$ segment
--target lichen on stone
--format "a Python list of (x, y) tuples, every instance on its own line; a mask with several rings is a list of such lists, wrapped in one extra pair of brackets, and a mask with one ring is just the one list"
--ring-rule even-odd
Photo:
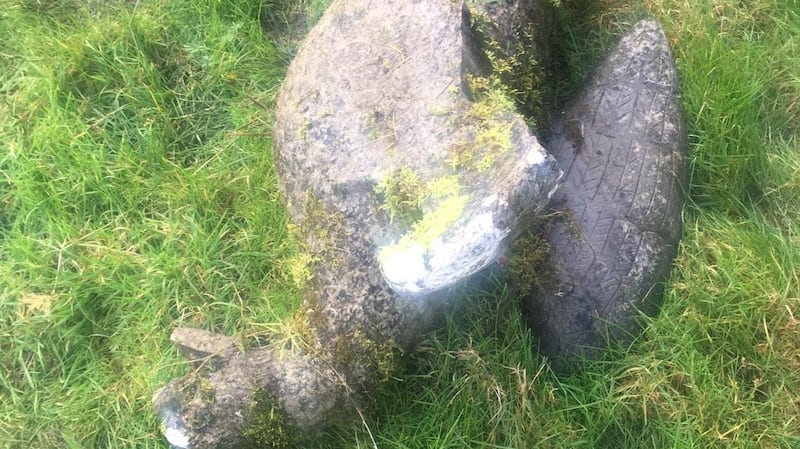
[(430, 195), (431, 190), (427, 189), (429, 194), (432, 198), (427, 209), (419, 218), (410, 225), (409, 230), (394, 244), (383, 247), (380, 252), (379, 259), (383, 259), (394, 252), (414, 247), (418, 247), (423, 251), (427, 249), (433, 241), (446, 232), (449, 226), (459, 219), (468, 203), (469, 197), (459, 193), (461, 188), (457, 188), (457, 177), (448, 176), (432, 181), (431, 185), (439, 192), (436, 196)]

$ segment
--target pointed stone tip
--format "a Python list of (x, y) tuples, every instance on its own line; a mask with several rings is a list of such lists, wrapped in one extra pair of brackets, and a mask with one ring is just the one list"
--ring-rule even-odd
[(641, 20), (635, 24), (632, 28), (634, 30), (641, 28), (644, 29), (658, 30), (662, 30), (660, 23), (656, 19), (652, 18), (647, 18)]
[(666, 34), (661, 24), (656, 19), (648, 18), (638, 22), (625, 34), (620, 43), (621, 46), (627, 43), (648, 43), (655, 44), (659, 46), (669, 47)]
[(618, 44), (601, 66), (600, 70), (608, 80), (637, 80), (652, 83), (673, 89), (677, 87), (677, 74), (672, 53), (667, 36), (659, 22), (654, 19), (645, 19), (636, 23), (620, 40)]

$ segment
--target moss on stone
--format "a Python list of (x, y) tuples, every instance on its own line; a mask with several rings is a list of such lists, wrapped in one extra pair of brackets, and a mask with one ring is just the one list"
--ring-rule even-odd
[[(530, 127), (535, 127), (536, 123), (542, 122), (545, 114), (544, 97), (549, 94), (550, 88), (545, 79), (545, 69), (540, 63), (536, 54), (536, 41), (534, 37), (536, 33), (536, 28), (543, 25), (534, 20), (526, 23), (520, 23), (513, 32), (518, 37), (513, 48), (506, 48), (492, 36), (498, 36), (499, 27), (492, 17), (480, 12), (480, 8), (474, 8), (472, 28), (478, 38), (485, 55), (491, 64), (492, 71), (490, 78), (504, 86), (505, 92), (526, 116)], [(479, 3), (483, 0), (472, 0), (473, 3)], [(558, 0), (550, 0), (557, 6)]]
[[(201, 377), (197, 374), (188, 375), (186, 382), (183, 383), (179, 393), (183, 397), (177, 402), (185, 404), (196, 402), (200, 404), (209, 405), (214, 404), (216, 400), (215, 389), (213, 385), (207, 378)], [(211, 411), (213, 407), (204, 406), (202, 407), (196, 407), (185, 411), (184, 418), (188, 426), (192, 428), (201, 428), (207, 425), (214, 417)]]
[(428, 183), (428, 189), (430, 193), (430, 197), (435, 199), (444, 198), (453, 195), (457, 195), (461, 190), (461, 184), (459, 176), (455, 175), (451, 175), (449, 176), (443, 176), (433, 180)]
[(455, 144), (450, 147), (450, 165), (455, 170), (473, 170), (482, 172), (491, 168), (497, 158), (513, 148), (512, 137), (513, 122), (509, 115), (515, 111), (515, 105), (498, 79), (494, 77), (479, 77), (467, 74), (468, 87), (472, 93), (473, 101), (464, 114), (466, 125), (472, 128), (470, 140)]
[(244, 442), (243, 446), (247, 449), (281, 449), (288, 448), (292, 442), (297, 441), (298, 435), (287, 422), (283, 412), (277, 407), (277, 403), (271, 395), (264, 389), (258, 389), (253, 392), (253, 398), (249, 408), (246, 413), (246, 419), (247, 425), (242, 432)]
[(291, 316), (281, 321), (280, 324), (271, 337), (272, 345), (280, 356), (284, 356), (288, 354), (307, 353), (313, 349), (316, 345), (316, 337), (309, 321), (309, 314), (299, 309)]
[(402, 224), (410, 224), (422, 218), (422, 204), (430, 194), (425, 181), (414, 171), (408, 167), (404, 167), (384, 177), (375, 187), (375, 191), (384, 198), (381, 208), (387, 212), (392, 222), (398, 221)]
[(575, 238), (583, 238), (580, 228), (574, 220), (571, 211), (562, 209), (552, 209), (546, 214), (537, 218), (527, 231), (516, 237), (510, 246), (511, 249), (506, 260), (506, 267), (509, 277), (509, 284), (517, 296), (524, 297), (543, 289), (554, 290), (558, 277), (558, 267), (551, 265), (549, 256), (550, 248), (548, 235), (556, 222), (566, 223), (568, 231), (574, 233)]
[(307, 252), (300, 251), (289, 257), (285, 262), (286, 268), (285, 268), (290, 281), (299, 289), (303, 289), (313, 277), (314, 273), (313, 268), (318, 261), (318, 258)]
[(482, 77), (467, 74), (468, 86), (474, 102), (466, 112), (466, 117), (475, 122), (479, 122), (497, 120), (501, 119), (506, 113), (515, 111), (515, 105), (507, 90), (506, 86), (496, 76)]
[(339, 339), (333, 350), (332, 359), (334, 365), (348, 370), (357, 369), (358, 373), (350, 373), (363, 384), (359, 387), (367, 387), (371, 390), (389, 381), (397, 369), (402, 352), (398, 345), (390, 339), (374, 339), (361, 330), (356, 330), (346, 338)]
[(342, 226), (344, 219), (340, 214), (326, 212), (324, 203), (310, 192), (307, 192), (303, 209), (303, 219), (298, 223), (288, 223), (288, 230), (291, 237), (299, 246), (299, 251), (288, 258), (285, 262), (286, 276), (299, 288), (304, 288), (313, 278), (319, 260), (334, 261), (338, 260), (333, 255), (337, 230)]
[(516, 296), (525, 297), (554, 282), (555, 276), (554, 269), (548, 262), (548, 256), (550, 248), (547, 240), (545, 231), (540, 227), (534, 227), (534, 230), (523, 234), (515, 239), (512, 243), (510, 252), (506, 262), (509, 276), (509, 285)]
[(494, 123), (492, 126), (482, 127), (478, 132), (475, 138), (475, 145), (479, 148), (483, 149), (483, 154), (476, 167), (478, 171), (487, 171), (494, 163), (495, 159), (513, 148), (511, 137), (512, 123)]

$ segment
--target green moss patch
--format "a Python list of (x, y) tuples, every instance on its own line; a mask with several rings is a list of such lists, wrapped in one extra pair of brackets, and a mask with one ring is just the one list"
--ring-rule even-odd
[[(398, 172), (400, 180), (390, 181), (393, 186), (401, 185), (402, 179), (414, 181), (402, 184), (403, 190), (392, 195), (385, 195), (385, 208), (398, 210), (411, 205), (415, 206), (404, 217), (406, 226), (409, 231), (395, 244), (384, 248), (378, 257), (384, 257), (391, 252), (416, 246), (426, 248), (437, 238), (446, 232), (448, 227), (460, 218), (470, 198), (462, 193), (458, 175), (440, 177), (425, 183), (416, 175), (403, 174), (407, 170), (411, 173), (410, 169), (403, 169)], [(384, 192), (390, 189), (383, 187), (376, 190)], [(383, 185), (388, 184), (385, 180)]]
[(545, 79), (546, 71), (534, 53), (536, 49), (536, 28), (544, 25), (535, 21), (518, 26), (514, 31), (517, 37), (516, 44), (511, 48), (506, 48), (493, 37), (499, 34), (499, 25), (490, 17), (481, 13), (474, 13), (472, 27), (479, 40), (481, 47), (492, 65), (492, 78), (496, 80), (506, 88), (506, 93), (527, 117), (532, 127), (544, 117), (544, 97), (549, 94), (549, 84)]
[(387, 212), (391, 222), (412, 223), (422, 218), (422, 204), (430, 195), (425, 181), (414, 171), (408, 167), (404, 167), (384, 177), (379, 184), (375, 187), (375, 191), (384, 198), (381, 208)]
[(243, 436), (245, 441), (243, 446), (247, 449), (281, 449), (288, 448), (298, 435), (285, 420), (284, 413), (279, 409), (271, 395), (265, 389), (259, 389), (254, 392), (253, 400), (247, 413), (248, 426), (243, 431)]

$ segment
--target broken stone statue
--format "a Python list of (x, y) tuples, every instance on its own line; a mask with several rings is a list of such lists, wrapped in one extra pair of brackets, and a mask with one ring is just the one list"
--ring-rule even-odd
[(516, 110), (520, 103), (532, 119), (544, 117), (536, 111), (546, 86), (553, 10), (549, 1), (336, 0), (304, 42), (290, 68), (278, 97), (274, 135), (274, 156), (284, 200), (298, 237), (304, 242), (308, 272), (302, 309), (283, 326), (288, 330), (252, 347), (241, 348), (237, 340), (199, 330), (176, 328), (171, 340), (194, 364), (195, 372), (167, 384), (154, 395), (154, 405), (163, 420), (166, 437), (175, 448), (280, 447), (310, 438), (335, 421), (361, 415), (371, 393), (392, 375), (398, 357), (432, 329), (498, 259), (520, 233), (541, 224), (542, 209), (550, 202), (556, 218), (544, 224), (545, 259), (526, 269), (537, 271), (538, 285), (524, 299), (524, 308), (540, 348), (558, 370), (574, 365), (579, 359), (600, 357), (609, 345), (629, 342), (639, 331), (641, 313), (654, 314), (679, 241), (686, 168), (686, 131), (677, 93), (677, 76), (667, 40), (655, 21), (641, 21), (623, 38), (568, 108), (550, 125), (547, 154)]
[(302, 309), (285, 327), (292, 330), (258, 347), (239, 349), (232, 339), (196, 330), (176, 329), (171, 339), (183, 352), (200, 359), (196, 371), (161, 388), (154, 396), (154, 405), (163, 420), (165, 435), (175, 448), (279, 447), (316, 434), (336, 420), (359, 415), (371, 392), (392, 373), (396, 356), (411, 349), (480, 278), (480, 273), (508, 251), (509, 242), (532, 223), (554, 194), (561, 172), (515, 109), (513, 94), (521, 92), (504, 85), (503, 77), (531, 81), (542, 80), (554, 12), (549, 0), (470, 1), (434, 0), (335, 0), (300, 48), (278, 96), (273, 140), (275, 161), (284, 200), (297, 234), (305, 243), (311, 278), (307, 281)]

